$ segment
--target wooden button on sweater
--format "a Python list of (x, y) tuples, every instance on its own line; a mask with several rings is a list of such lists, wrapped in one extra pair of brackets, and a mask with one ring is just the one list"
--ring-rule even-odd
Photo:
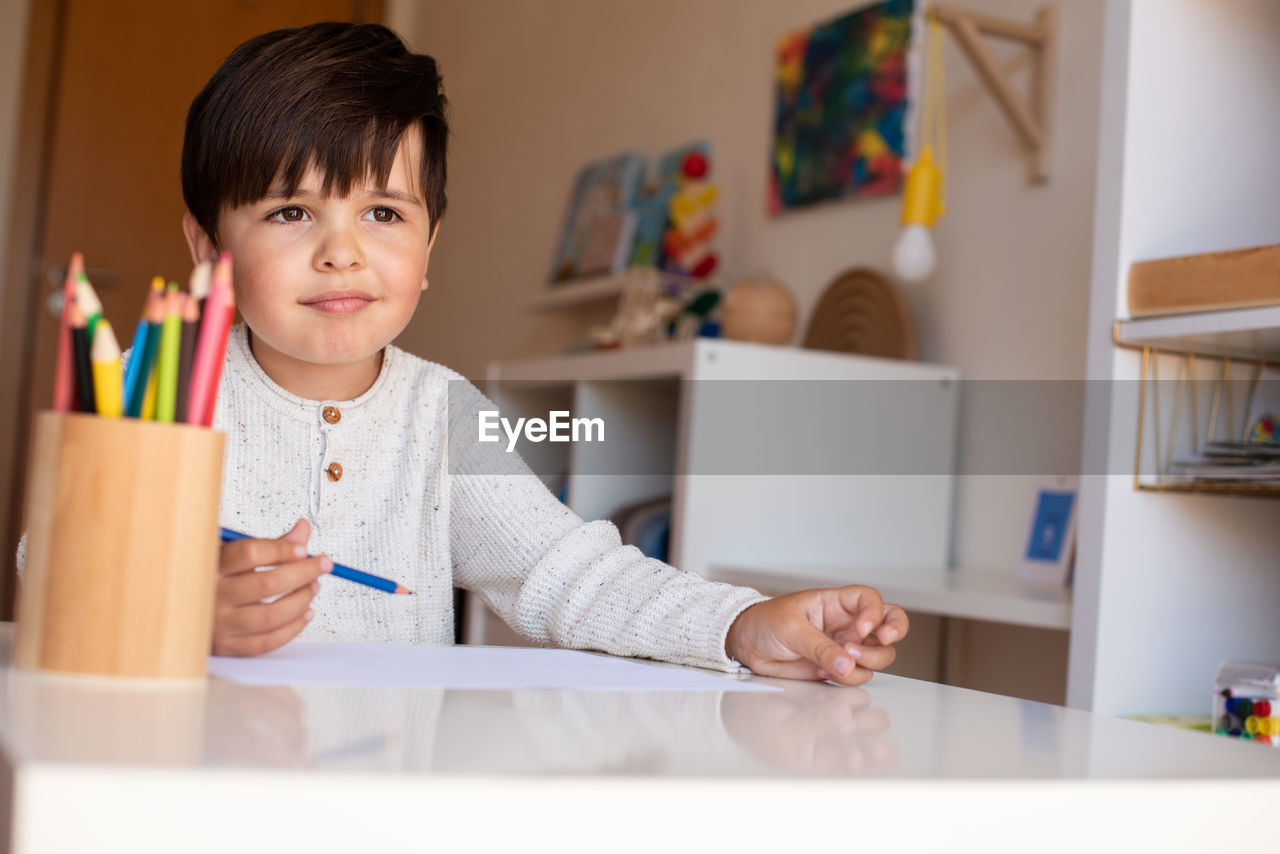
[(342, 416), (340, 411), (336, 408), (332, 406), (326, 406), (323, 410), (322, 414), (325, 421), (331, 424), (336, 424), (340, 421)]
[(336, 462), (332, 462), (325, 470), (329, 479), (334, 482), (336, 482), (341, 479), (343, 472), (342, 466)]

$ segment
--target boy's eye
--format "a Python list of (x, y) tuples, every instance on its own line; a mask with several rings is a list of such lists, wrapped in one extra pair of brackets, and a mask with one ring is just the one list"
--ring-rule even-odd
[(269, 218), (277, 221), (288, 222), (302, 222), (306, 215), (302, 208), (295, 206), (289, 206), (277, 210), (271, 214)]
[(398, 213), (391, 208), (383, 207), (378, 207), (371, 210), (371, 215), (376, 222), (383, 223), (391, 223), (396, 221), (399, 217)]

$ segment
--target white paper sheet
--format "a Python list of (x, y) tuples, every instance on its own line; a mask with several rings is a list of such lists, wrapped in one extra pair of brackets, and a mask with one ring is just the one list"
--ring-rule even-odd
[(775, 686), (743, 681), (733, 675), (695, 669), (652, 665), (604, 655), (569, 650), (470, 646), (424, 646), (399, 644), (294, 642), (265, 655), (251, 658), (209, 657), (209, 675), (244, 684), (329, 684), (470, 690), (600, 690), (623, 691), (778, 691)]

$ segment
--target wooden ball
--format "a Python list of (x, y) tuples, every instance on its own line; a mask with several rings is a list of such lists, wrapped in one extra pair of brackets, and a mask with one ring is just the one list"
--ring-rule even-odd
[(780, 345), (790, 342), (796, 326), (796, 310), (795, 301), (785, 286), (773, 279), (761, 278), (742, 280), (731, 287), (726, 295), (722, 317), (722, 329), (724, 337), (737, 340)]

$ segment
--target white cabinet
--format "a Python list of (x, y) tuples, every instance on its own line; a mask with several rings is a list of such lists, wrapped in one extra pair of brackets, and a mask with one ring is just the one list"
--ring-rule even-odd
[[(527, 445), (526, 461), (550, 482), (563, 475), (568, 506), (586, 519), (608, 517), (629, 504), (662, 496), (672, 497), (669, 563), (714, 579), (718, 568), (760, 569), (775, 580), (822, 577), (832, 583), (861, 581), (868, 572), (941, 571), (949, 565), (959, 393), (958, 372), (950, 367), (711, 339), (698, 339), (649, 348), (497, 363), (490, 366), (486, 392), (507, 417), (546, 417), (557, 409), (604, 421), (606, 441)], [(465, 621), (467, 642), (507, 640), (475, 597), (470, 597)]]

